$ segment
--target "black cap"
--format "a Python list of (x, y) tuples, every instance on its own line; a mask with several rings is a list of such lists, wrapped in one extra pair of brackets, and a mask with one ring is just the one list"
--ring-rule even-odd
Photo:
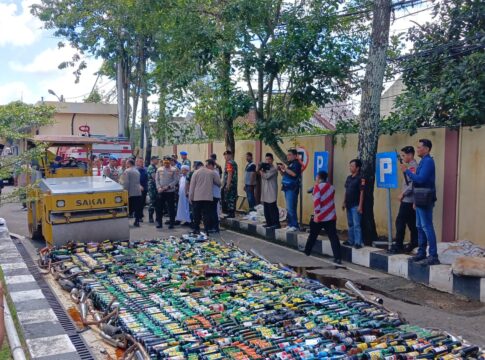
[(159, 160), (159, 157), (157, 156), (151, 156), (151, 160)]

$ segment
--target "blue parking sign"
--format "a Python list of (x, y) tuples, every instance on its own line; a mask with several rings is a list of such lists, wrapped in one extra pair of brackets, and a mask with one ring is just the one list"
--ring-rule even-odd
[(398, 188), (398, 168), (397, 163), (398, 161), (396, 152), (386, 152), (382, 153), (378, 153), (376, 157), (376, 183), (378, 188)]
[(315, 152), (314, 155), (314, 176), (315, 178), (319, 171), (326, 171), (328, 174), (328, 154), (327, 150), (322, 152)]

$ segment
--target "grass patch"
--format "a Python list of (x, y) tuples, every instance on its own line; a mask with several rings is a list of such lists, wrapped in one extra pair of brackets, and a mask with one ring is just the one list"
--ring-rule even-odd
[[(13, 302), (10, 297), (9, 293), (8, 293), (2, 269), (0, 267), (0, 281), (2, 282), (4, 291), (5, 297), (8, 303), (3, 305), (8, 305), (13, 321), (15, 326), (26, 357), (28, 359), (30, 359), (30, 355), (27, 349), (26, 343), (21, 328), (20, 323), (17, 316), (17, 312)], [(8, 360), (12, 359), (10, 351), (8, 344), (8, 339), (6, 335), (5, 337), (4, 343), (0, 351), (0, 360)]]
[(7, 338), (5, 338), (4, 343), (1, 349), (0, 350), (0, 360), (10, 360), (12, 359), (9, 347)]

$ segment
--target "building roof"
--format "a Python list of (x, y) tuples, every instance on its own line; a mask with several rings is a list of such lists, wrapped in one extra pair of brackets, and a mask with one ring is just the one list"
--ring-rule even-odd
[(65, 102), (49, 101), (44, 101), (43, 104), (53, 106), (56, 108), (56, 113), (61, 114), (65, 113), (70, 114), (76, 113), (77, 114), (84, 114), (107, 115), (118, 115), (117, 104), (88, 103)]

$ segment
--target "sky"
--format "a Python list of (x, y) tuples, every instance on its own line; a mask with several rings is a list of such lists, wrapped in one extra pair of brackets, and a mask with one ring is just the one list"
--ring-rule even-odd
[[(47, 101), (57, 101), (56, 97), (48, 93), (49, 88), (59, 96), (63, 95), (66, 101), (81, 102), (90, 92), (96, 80), (96, 72), (100, 67), (103, 61), (87, 56), (83, 56), (88, 66), (81, 75), (80, 82), (76, 84), (72, 69), (59, 70), (58, 66), (61, 62), (70, 60), (77, 51), (68, 45), (60, 49), (56, 46), (62, 39), (55, 37), (52, 30), (43, 29), (43, 23), (30, 13), (30, 7), (40, 0), (0, 0), (0, 105), (16, 100), (22, 100), (27, 103), (35, 103), (43, 98)], [(421, 24), (431, 19), (429, 11), (424, 11), (411, 16), (405, 15), (430, 6), (425, 4), (415, 8), (410, 8), (396, 12), (396, 17), (403, 17), (394, 21), (391, 27), (391, 34), (402, 31), (412, 26), (411, 20)], [(109, 92), (115, 85), (114, 81), (106, 78), (100, 78), (96, 86), (103, 92)]]
[[(58, 66), (62, 61), (70, 60), (76, 52), (70, 45), (60, 49), (56, 46), (61, 39), (54, 36), (53, 31), (43, 29), (43, 23), (30, 13), (30, 6), (39, 1), (35, 0), (0, 0), (0, 105), (16, 100), (22, 100), (27, 103), (35, 103), (42, 99), (56, 101), (56, 97), (48, 93), (49, 88), (59, 96), (63, 95), (67, 101), (81, 101), (91, 90), (96, 79), (95, 73), (101, 66), (102, 60), (88, 57), (84, 57), (88, 67), (83, 71), (79, 84), (75, 84), (75, 77), (72, 73), (73, 69), (58, 70)], [(102, 90), (111, 90), (115, 83), (107, 79), (100, 79), (97, 86)]]

